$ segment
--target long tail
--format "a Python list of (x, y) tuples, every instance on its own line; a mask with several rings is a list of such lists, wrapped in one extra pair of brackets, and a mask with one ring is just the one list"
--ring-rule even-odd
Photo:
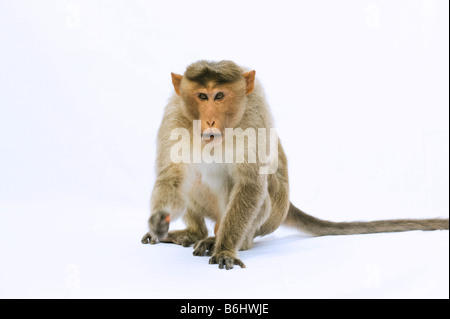
[(339, 235), (364, 234), (386, 232), (397, 232), (415, 230), (449, 230), (449, 219), (411, 219), (385, 220), (365, 222), (333, 222), (319, 219), (305, 213), (290, 203), (288, 214), (284, 224), (298, 229), (314, 236)]

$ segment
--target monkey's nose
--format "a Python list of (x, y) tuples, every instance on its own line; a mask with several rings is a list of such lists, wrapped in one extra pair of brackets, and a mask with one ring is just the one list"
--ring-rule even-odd
[(213, 127), (215, 123), (215, 121), (209, 121), (205, 122), (207, 123), (209, 127)]

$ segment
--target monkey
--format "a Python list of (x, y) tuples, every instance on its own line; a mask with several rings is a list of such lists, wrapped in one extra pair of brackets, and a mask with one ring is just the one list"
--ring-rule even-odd
[[(223, 133), (229, 128), (243, 129), (273, 128), (273, 120), (263, 88), (256, 78), (256, 72), (240, 66), (230, 60), (216, 61), (200, 60), (189, 65), (183, 75), (171, 73), (174, 92), (165, 108), (163, 118), (157, 135), (156, 178), (150, 200), (151, 215), (148, 221), (148, 231), (140, 241), (144, 244), (162, 242), (194, 247), (193, 256), (210, 256), (209, 264), (216, 264), (221, 269), (231, 269), (235, 266), (246, 267), (237, 252), (252, 248), (254, 238), (272, 233), (282, 225), (298, 229), (312, 236), (343, 235), (420, 230), (449, 230), (449, 219), (408, 219), (361, 222), (334, 222), (320, 219), (307, 214), (290, 202), (287, 157), (278, 138), (275, 145), (277, 166), (274, 171), (261, 175), (261, 167), (266, 164), (263, 160), (249, 161), (250, 151), (263, 146), (259, 143), (254, 147), (244, 148), (244, 161), (238, 161), (236, 152), (232, 161), (218, 162), (192, 161), (194, 155), (190, 154), (190, 161), (171, 161), (171, 151), (179, 141), (172, 136), (174, 130), (181, 128), (190, 135), (181, 145), (192, 152), (201, 151), (215, 143), (214, 151), (227, 149), (227, 142), (236, 138)], [(182, 217), (187, 229), (169, 231), (170, 221)], [(215, 221), (214, 236), (209, 237), (205, 218)], [(194, 136), (197, 129), (202, 133), (201, 142), (195, 141)], [(199, 121), (198, 128), (194, 127), (195, 121)]]

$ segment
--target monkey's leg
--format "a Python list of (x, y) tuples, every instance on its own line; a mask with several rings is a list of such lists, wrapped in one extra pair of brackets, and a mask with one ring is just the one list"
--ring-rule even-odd
[[(286, 218), (288, 211), (290, 203), (289, 198), (289, 187), (287, 179), (278, 178), (273, 175), (269, 176), (269, 183), (276, 186), (269, 187), (269, 195), (271, 200), (268, 218), (264, 222), (259, 229), (256, 234), (256, 236), (263, 236), (271, 233), (275, 231), (283, 222)], [(287, 175), (287, 172), (284, 173)]]
[(184, 230), (180, 230), (170, 231), (164, 239), (160, 240), (161, 242), (172, 243), (188, 247), (197, 242), (207, 237), (208, 233), (204, 218), (200, 213), (202, 208), (194, 206), (190, 206), (186, 214), (183, 218), (186, 223), (188, 227)]
[(254, 243), (254, 238), (259, 235), (260, 227), (261, 224), (265, 223), (271, 212), (272, 204), (271, 198), (267, 195), (264, 201), (264, 203), (261, 207), (259, 212), (255, 220), (251, 225), (251, 227), (247, 233), (239, 249), (241, 251), (247, 250), (252, 248)]
[(215, 245), (214, 251), (209, 263), (212, 264), (219, 264), (219, 269), (232, 269), (234, 265), (238, 265), (242, 268), (246, 268), (244, 264), (238, 257), (237, 251), (241, 246), (259, 212), (259, 208), (263, 205), (264, 196), (267, 191), (265, 188), (266, 184), (263, 181), (260, 175), (256, 174), (255, 178), (250, 178), (243, 183), (235, 185), (232, 192), (229, 205), (225, 215), (221, 222)]

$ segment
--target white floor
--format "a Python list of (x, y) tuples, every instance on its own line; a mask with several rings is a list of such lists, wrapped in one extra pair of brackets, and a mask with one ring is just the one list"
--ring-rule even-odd
[[(169, 244), (143, 245), (139, 241), (145, 229), (146, 212), (96, 206), (64, 208), (56, 204), (36, 203), (32, 205), (3, 205), (0, 209), (9, 215), (0, 225), (0, 298), (101, 298), (105, 297), (120, 298), (449, 298), (449, 231), (424, 232), (420, 231), (400, 233), (312, 238), (305, 237), (291, 230), (280, 230), (269, 236), (258, 239), (253, 249), (239, 254), (247, 265), (247, 269), (219, 270), (217, 266), (208, 264), (208, 257), (193, 257), (191, 249)], [(182, 227), (181, 222), (176, 222), (175, 227)]]

